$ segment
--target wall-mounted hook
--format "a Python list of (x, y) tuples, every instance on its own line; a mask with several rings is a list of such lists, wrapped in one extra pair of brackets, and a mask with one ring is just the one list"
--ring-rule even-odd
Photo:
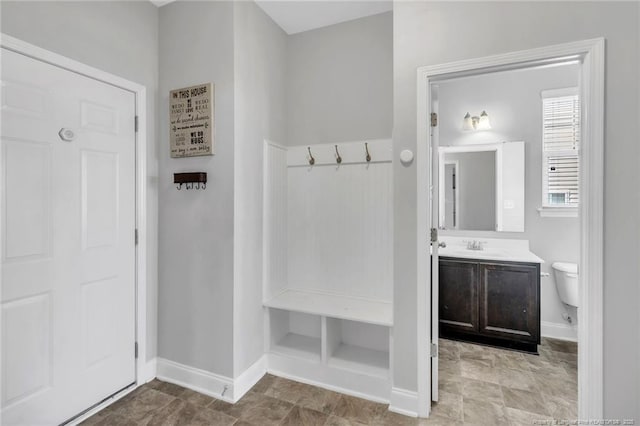
[(339, 165), (342, 161), (342, 158), (339, 153), (337, 144), (336, 146), (335, 144), (336, 160), (336, 161)]
[(366, 159), (367, 162), (370, 162), (371, 160), (371, 156), (368, 150), (368, 143), (365, 142)]
[(315, 163), (315, 159), (312, 154), (309, 146), (308, 148), (309, 157), (308, 161), (310, 165), (314, 165)]
[(174, 183), (177, 189), (181, 190), (183, 186), (188, 190), (196, 188), (197, 189), (205, 189), (207, 180), (207, 176), (206, 172), (191, 172), (189, 173), (174, 173)]

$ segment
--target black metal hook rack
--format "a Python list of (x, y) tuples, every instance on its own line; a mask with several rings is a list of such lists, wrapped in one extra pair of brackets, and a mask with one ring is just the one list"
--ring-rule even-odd
[(181, 190), (184, 185), (187, 190), (192, 189), (205, 189), (207, 181), (207, 172), (191, 172), (189, 173), (174, 173), (174, 183), (177, 189)]

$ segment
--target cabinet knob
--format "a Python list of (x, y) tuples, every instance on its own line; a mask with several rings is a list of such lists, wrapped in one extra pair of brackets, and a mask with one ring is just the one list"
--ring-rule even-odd
[(525, 309), (523, 309), (523, 313), (526, 313), (528, 311)]

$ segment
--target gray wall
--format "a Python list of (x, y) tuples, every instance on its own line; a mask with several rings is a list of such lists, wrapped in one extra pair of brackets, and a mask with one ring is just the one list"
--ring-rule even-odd
[[(160, 7), (160, 65), (159, 154), (160, 160), (159, 199), (161, 207), (159, 221), (159, 317), (158, 356), (169, 360), (229, 377), (233, 376), (233, 323), (234, 207), (234, 95), (233, 4), (229, 2), (191, 2), (181, 1)], [(169, 156), (168, 127), (168, 95), (170, 90), (207, 82), (215, 83), (215, 156), (173, 159)], [(206, 190), (178, 191), (172, 182), (174, 172), (200, 171), (209, 173)]]
[(147, 220), (146, 239), (148, 246), (147, 281), (148, 290), (147, 311), (147, 360), (156, 357), (157, 315), (157, 266), (158, 166), (156, 140), (156, 114), (158, 79), (158, 9), (149, 2), (21, 2), (1, 1), (0, 6), (2, 32), (32, 44), (143, 85), (147, 88), (147, 180)]
[(496, 177), (495, 173), (496, 167), (496, 155), (495, 151), (483, 152), (451, 153), (445, 154), (445, 160), (458, 161), (458, 169), (456, 173), (458, 178), (459, 204), (457, 211), (459, 229), (485, 229), (495, 229), (496, 223)]
[[(638, 312), (640, 266), (640, 229), (638, 157), (638, 78), (639, 69), (638, 3), (590, 2), (394, 2), (394, 155), (405, 149), (416, 150), (416, 71), (418, 67), (602, 36), (607, 38), (605, 144), (605, 215), (604, 352), (605, 418), (640, 418), (639, 390), (640, 354), (638, 332), (628, 333), (640, 320)], [(394, 386), (416, 390), (416, 316), (415, 301), (417, 284), (416, 277), (416, 165), (406, 167), (394, 162), (394, 248), (394, 303), (395, 307), (394, 338), (395, 351), (405, 356), (394, 358)]]
[(303, 145), (390, 137), (393, 123), (393, 22), (392, 13), (389, 12), (289, 36), (287, 62), (288, 81), (287, 86), (287, 144), (292, 145)]
[[(551, 264), (557, 261), (579, 263), (579, 218), (540, 217), (537, 210), (542, 204), (542, 126), (541, 91), (546, 90), (578, 86), (579, 65), (574, 65), (503, 72), (448, 81), (439, 84), (440, 139), (443, 145), (464, 145), (505, 141), (525, 141), (525, 233), (483, 232), (443, 232), (443, 234), (475, 236), (479, 237), (529, 239), (531, 250), (546, 261), (541, 266), (541, 272), (548, 272), (550, 276), (541, 280), (541, 321), (565, 325), (562, 314), (568, 311), (576, 319), (575, 309), (568, 309), (561, 303), (556, 288)], [(468, 111), (476, 115), (486, 109), (491, 118), (492, 130), (479, 132), (466, 132), (461, 130), (462, 117)], [(470, 229), (462, 226), (461, 230)]]
[(262, 303), (262, 268), (263, 254), (262, 249), (263, 193), (263, 144), (265, 138), (284, 145), (286, 132), (286, 49), (287, 35), (253, 2), (235, 2), (234, 7), (235, 96), (235, 162), (234, 183), (235, 187), (234, 258), (234, 311), (233, 315), (234, 343), (234, 377), (238, 376), (262, 356), (264, 352), (264, 321)]

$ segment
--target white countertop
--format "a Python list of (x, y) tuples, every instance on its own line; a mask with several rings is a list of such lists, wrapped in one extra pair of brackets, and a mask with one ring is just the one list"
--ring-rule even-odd
[[(442, 257), (449, 257), (473, 259), (482, 259), (502, 261), (534, 263), (544, 263), (544, 260), (533, 253), (529, 250), (529, 240), (503, 239), (497, 239), (477, 237), (464, 237), (441, 236), (438, 241), (446, 243), (446, 248), (439, 248), (438, 255)], [(483, 250), (472, 250), (467, 248), (467, 242), (476, 240), (482, 242)]]

